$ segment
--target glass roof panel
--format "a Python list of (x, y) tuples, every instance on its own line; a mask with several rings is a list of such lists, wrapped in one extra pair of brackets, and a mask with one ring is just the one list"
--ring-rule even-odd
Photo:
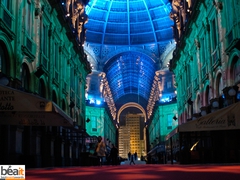
[(89, 22), (92, 23), (91, 30), (92, 33), (96, 32), (97, 33), (103, 33), (104, 32), (104, 28), (105, 24), (101, 22), (93, 20), (90, 19)]
[[(128, 17), (127, 13), (123, 13), (119, 12), (121, 13), (117, 12), (110, 12), (110, 15), (108, 17), (108, 23), (114, 22), (117, 23), (123, 23), (127, 24), (128, 20)], [(115, 27), (116, 29), (116, 24)]]
[[(88, 18), (91, 20), (96, 20), (104, 22), (107, 15), (107, 13), (106, 15), (107, 11), (98, 10), (96, 9), (92, 9), (92, 13), (88, 15)], [(87, 22), (91, 24), (93, 23), (89, 22)]]
[(88, 31), (86, 32), (86, 36), (90, 37), (89, 38), (89, 41), (95, 41), (93, 42), (97, 43), (101, 44), (102, 42), (102, 34), (98, 33), (95, 33)]
[[(127, 29), (128, 25), (127, 23), (122, 24), (124, 23), (119, 24), (117, 23), (108, 23), (106, 29), (106, 33), (110, 34), (108, 33), (121, 34), (128, 34), (128, 33)], [(122, 29), (123, 29), (123, 31), (119, 31), (116, 27), (117, 26)]]
[(147, 34), (143, 34), (131, 35), (131, 44), (136, 44), (134, 45), (141, 44), (150, 43), (154, 41), (155, 41), (154, 35), (153, 33), (149, 33)]
[(146, 11), (141, 11), (143, 12), (137, 12), (131, 13), (133, 12), (129, 13), (130, 17), (130, 23), (143, 22), (149, 21), (150, 20), (148, 15), (147, 17), (146, 15)]
[(117, 40), (118, 44), (119, 45), (125, 45), (126, 43), (127, 41), (128, 43), (128, 35), (124, 35), (110, 34), (106, 34), (105, 36), (104, 43), (106, 44), (110, 44), (115, 45), (114, 41), (115, 43)]
[(139, 33), (139, 29), (142, 29), (141, 33), (150, 32), (151, 32), (152, 26), (151, 28), (151, 24), (148, 20), (147, 22), (139, 23), (130, 24), (130, 30), (131, 34), (137, 34)]
[(136, 11), (146, 10), (146, 5), (145, 7), (144, 1), (134, 1), (129, 3), (129, 7), (130, 11), (133, 11), (131, 12)]
[(117, 2), (117, 1), (113, 3), (111, 7), (111, 11), (123, 12), (127, 12), (127, 3), (123, 2)]

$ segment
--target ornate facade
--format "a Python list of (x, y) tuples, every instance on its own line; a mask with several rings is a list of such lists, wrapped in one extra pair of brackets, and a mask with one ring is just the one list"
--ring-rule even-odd
[(27, 168), (32, 167), (67, 166), (81, 164), (81, 152), (85, 152), (85, 137), (87, 136), (85, 128), (85, 96), (86, 76), (92, 71), (86, 55), (83, 50), (84, 34), (84, 24), (87, 20), (84, 10), (85, 1), (75, 1), (67, 6), (54, 0), (18, 0), (14, 1), (10, 0), (2, 0), (0, 3), (0, 112), (0, 130), (1, 134), (0, 141), (1, 148), (0, 155), (0, 164), (25, 164)]
[[(192, 0), (173, 0), (172, 3), (173, 10), (171, 14), (174, 21), (174, 28), (176, 44), (176, 49), (170, 62), (170, 69), (175, 73), (178, 98), (178, 121), (180, 125), (178, 131), (181, 131), (186, 126), (196, 122), (196, 128), (203, 121), (208, 120), (202, 128), (202, 130), (193, 128), (188, 130), (184, 129), (184, 132), (189, 130), (189, 134), (185, 134), (176, 139), (183, 147), (183, 141), (193, 145), (199, 139), (202, 141), (197, 147), (196, 153), (191, 151), (191, 156), (185, 155), (181, 162), (234, 162), (239, 161), (239, 136), (235, 136), (239, 131), (237, 115), (229, 106), (239, 101), (239, 89), (240, 85), (239, 76), (240, 63), (239, 58), (240, 48), (239, 44), (240, 24), (239, 14), (240, 6), (239, 1), (235, 0), (206, 0), (202, 1)], [(229, 123), (230, 114), (236, 124), (232, 126)], [(230, 108), (220, 117), (216, 116), (228, 107)], [(210, 127), (209, 120), (215, 125)], [(225, 124), (219, 125), (220, 121)], [(186, 142), (184, 138), (189, 138)], [(205, 130), (209, 133), (204, 134)], [(219, 112), (214, 114), (215, 111)]]
[[(236, 91), (235, 102), (237, 97), (239, 79), (238, 76), (238, 56), (239, 52), (238, 41), (239, 28), (238, 30), (239, 21), (237, 17), (237, 8), (239, 8), (239, 4), (235, 1), (220, 2), (212, 1), (197, 2), (193, 1), (192, 6), (194, 5), (194, 12), (192, 11), (191, 15), (182, 25), (181, 32), (183, 35), (178, 38), (177, 45), (170, 67), (176, 75), (178, 98), (178, 104), (180, 119), (180, 123), (184, 123), (193, 118), (203, 111), (211, 112), (212, 103), (217, 100), (220, 107), (224, 107), (230, 104), (229, 100), (229, 95), (225, 93), (224, 87), (230, 89), (232, 86)], [(233, 17), (229, 18), (229, 14)], [(182, 1), (183, 4), (187, 2)]]

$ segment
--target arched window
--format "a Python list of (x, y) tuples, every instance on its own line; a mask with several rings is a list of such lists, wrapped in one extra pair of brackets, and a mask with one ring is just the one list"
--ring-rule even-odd
[(200, 95), (198, 95), (197, 101), (197, 105), (196, 112), (200, 112), (201, 102)]
[(62, 108), (65, 112), (66, 110), (66, 104), (63, 98), (62, 103)]
[(222, 75), (220, 74), (218, 74), (216, 84), (216, 89), (217, 89), (216, 93), (216, 97), (221, 97), (223, 94), (223, 90), (222, 92), (223, 88), (223, 84)]
[(22, 86), (25, 90), (29, 90), (30, 75), (30, 73), (27, 65), (25, 63), (23, 64), (22, 65), (21, 80)]
[(10, 73), (6, 71), (10, 68), (7, 67), (7, 61), (6, 52), (5, 54), (6, 50), (0, 43), (0, 73), (6, 74)]
[(224, 105), (223, 106), (224, 102), (223, 88), (223, 84), (222, 75), (220, 72), (217, 76), (216, 83), (216, 97), (219, 98), (219, 108), (222, 108)]
[(78, 111), (77, 113), (76, 111), (75, 116), (75, 117), (74, 121), (77, 125), (79, 121)]
[(55, 91), (52, 91), (52, 101), (56, 103), (57, 105), (57, 96)]
[(204, 105), (209, 105), (210, 103), (211, 96), (210, 98), (211, 95), (209, 86), (207, 86), (206, 88), (206, 92), (205, 96), (206, 94), (205, 98), (205, 102), (206, 104)]
[(40, 78), (39, 85), (39, 95), (42, 97), (46, 98), (45, 85), (43, 80), (41, 79)]

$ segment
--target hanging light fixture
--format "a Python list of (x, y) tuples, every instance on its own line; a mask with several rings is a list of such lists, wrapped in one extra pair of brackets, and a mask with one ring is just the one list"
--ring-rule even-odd
[(219, 102), (218, 101), (214, 101), (212, 104), (213, 109), (214, 108), (218, 108), (219, 106)]
[(236, 91), (232, 86), (231, 88), (228, 92), (228, 95), (232, 97), (236, 95)]

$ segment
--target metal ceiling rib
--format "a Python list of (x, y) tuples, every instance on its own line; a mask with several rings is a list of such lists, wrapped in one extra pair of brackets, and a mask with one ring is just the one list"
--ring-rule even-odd
[[(112, 4), (113, 0), (112, 2), (111, 0), (108, 6), (108, 8), (105, 18), (105, 22), (109, 22), (108, 21), (109, 15)], [(105, 23), (104, 26), (103, 34), (104, 33), (105, 34), (106, 33), (106, 29), (107, 23)], [(104, 42), (104, 36), (102, 39), (102, 45)]]
[[(148, 10), (147, 13), (149, 17), (150, 21), (149, 21), (151, 25), (153, 32), (154, 30), (154, 28), (151, 15), (150, 14)], [(156, 35), (157, 34), (153, 33), (155, 41), (156, 43), (157, 41)], [(147, 5), (145, 0), (144, 3), (144, 4), (147, 10)]]

